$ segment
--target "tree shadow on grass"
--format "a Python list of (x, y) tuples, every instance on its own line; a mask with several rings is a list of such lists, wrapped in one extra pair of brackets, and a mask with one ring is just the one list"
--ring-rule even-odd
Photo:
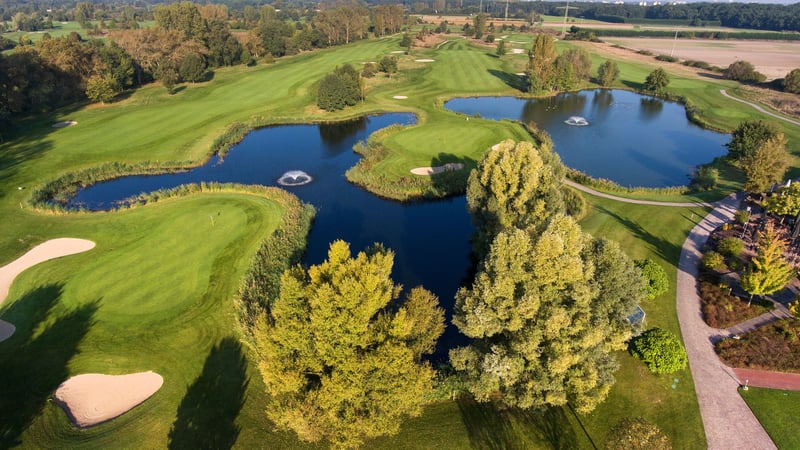
[(169, 449), (216, 449), (231, 448), (239, 437), (240, 428), (235, 422), (244, 404), (245, 394), (249, 381), (246, 373), (247, 363), (240, 343), (231, 337), (225, 337), (209, 352), (202, 373), (188, 389), (178, 409), (177, 417), (169, 434)]
[(466, 191), (467, 180), (472, 169), (477, 166), (477, 162), (472, 158), (441, 152), (431, 159), (431, 167), (441, 167), (450, 164), (458, 163), (463, 164), (463, 168), (456, 170), (448, 170), (431, 176), (431, 183), (434, 191), (441, 194), (446, 193), (450, 196), (460, 195)]
[(627, 218), (625, 218), (601, 206), (597, 206), (598, 210), (616, 220), (625, 227), (638, 238), (649, 244), (652, 250), (656, 252), (660, 257), (674, 265), (679, 258), (681, 249), (680, 246), (652, 234), (646, 230), (637, 223)]
[(458, 403), (462, 418), (473, 448), (480, 449), (520, 449), (537, 448), (570, 449), (579, 447), (576, 431), (567, 416), (563, 408), (550, 408), (543, 410), (526, 410), (512, 409), (500, 410), (490, 403), (478, 403), (470, 398), (461, 398)]
[[(19, 437), (41, 412), (45, 404), (58, 386), (69, 377), (68, 363), (78, 351), (78, 347), (93, 323), (93, 317), (98, 308), (99, 300), (81, 306), (57, 317), (51, 317), (51, 310), (61, 297), (63, 290), (61, 285), (55, 284), (37, 288), (29, 292), (3, 313), (5, 320), (16, 320), (17, 333), (8, 340), (0, 344), (0, 360), (4, 361), (0, 376), (3, 393), (0, 400), (0, 448), (7, 448), (21, 444)], [(23, 321), (19, 310), (30, 310), (31, 315)], [(37, 334), (40, 328), (44, 329)]]
[(622, 84), (629, 88), (633, 89), (637, 91), (641, 91), (643, 89), (644, 85), (643, 83), (630, 81), (628, 80), (622, 80)]
[(515, 74), (497, 70), (493, 69), (486, 69), (489, 73), (502, 81), (508, 86), (523, 92), (526, 91), (527, 87), (525, 83), (524, 77)]

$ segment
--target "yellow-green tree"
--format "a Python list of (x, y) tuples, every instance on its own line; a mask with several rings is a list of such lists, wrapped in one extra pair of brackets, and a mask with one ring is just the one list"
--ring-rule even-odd
[(552, 215), (563, 212), (564, 208), (560, 190), (563, 168), (556, 154), (545, 149), (539, 151), (529, 142), (516, 143), (511, 140), (506, 140), (488, 151), (470, 175), (467, 188), (468, 209), (477, 228), (475, 245), (478, 255), (482, 256), (497, 233), (504, 229), (512, 227), (523, 229), (540, 228)]
[(327, 261), (306, 270), (298, 266), (285, 272), (282, 278), (279, 298), (271, 305), (267, 314), (259, 319), (255, 331), (256, 349), (260, 360), (259, 367), (270, 399), (266, 414), (278, 427), (295, 431), (301, 439), (308, 441), (328, 440), (334, 447), (349, 448), (358, 447), (365, 439), (397, 432), (403, 418), (421, 414), (421, 400), (431, 388), (434, 372), (429, 364), (421, 361), (422, 355), (431, 352), (444, 327), (443, 312), (433, 294), (421, 288), (414, 288), (400, 305), (395, 304), (402, 289), (390, 279), (394, 253), (379, 246), (352, 256), (348, 243), (337, 241), (330, 245)]
[(746, 175), (746, 180), (744, 184), (744, 189), (750, 192), (765, 192), (772, 184), (781, 182), (785, 173), (788, 168), (790, 159), (786, 147), (787, 141), (782, 132), (776, 135), (767, 139), (756, 148), (753, 153), (745, 156), (740, 159), (740, 164)]
[(777, 292), (784, 288), (796, 275), (794, 268), (782, 257), (787, 245), (774, 229), (772, 225), (768, 225), (763, 232), (759, 232), (758, 241), (759, 247), (756, 255), (751, 261), (741, 278), (742, 288), (751, 294), (750, 302), (755, 295), (769, 295)]
[[(458, 291), (453, 321), (462, 333), (474, 339), (472, 345), (452, 350), (450, 355), (453, 366), (467, 375), (469, 390), (479, 402), (498, 399), (508, 406), (524, 408), (571, 404), (580, 412), (589, 412), (606, 398), (614, 381), (613, 373), (619, 365), (611, 352), (624, 348), (624, 342), (630, 335), (630, 325), (625, 324), (625, 317), (644, 295), (644, 287), (631, 261), (616, 249), (595, 247), (591, 238), (583, 233), (573, 218), (556, 214), (539, 236), (514, 228), (500, 232), (480, 266), (473, 285)], [(637, 286), (633, 299), (618, 295), (617, 289), (624, 288), (625, 284)], [(599, 254), (605, 255), (602, 265), (595, 262)]]

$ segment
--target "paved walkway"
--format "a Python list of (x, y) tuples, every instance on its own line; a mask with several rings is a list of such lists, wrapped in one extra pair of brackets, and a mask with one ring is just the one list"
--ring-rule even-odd
[(777, 304), (773, 310), (746, 321), (727, 328), (723, 334), (724, 336), (739, 335), (752, 331), (761, 326), (780, 320), (792, 317), (792, 315), (786, 307), (780, 304)]
[(772, 112), (764, 109), (760, 105), (749, 102), (730, 95), (723, 88), (719, 91), (722, 95), (735, 101), (748, 105), (762, 113), (776, 118), (783, 121), (797, 125), (800, 125), (800, 122)]
[(636, 204), (660, 206), (683, 207), (712, 207), (715, 205), (704, 202), (667, 202), (659, 201), (641, 200), (621, 197), (601, 192), (590, 188), (565, 178), (562, 182), (566, 185), (576, 189), (598, 197), (609, 199), (621, 202)]
[(719, 337), (719, 331), (707, 326), (702, 317), (697, 286), (697, 278), (702, 255), (701, 248), (713, 230), (731, 220), (741, 198), (732, 195), (721, 202), (692, 230), (683, 245), (678, 266), (677, 285), (677, 311), (684, 342), (687, 352), (706, 436), (708, 448), (713, 450), (746, 449), (776, 449), (775, 445), (739, 394), (738, 390), (740, 383), (734, 371), (720, 362), (713, 348), (712, 339)]
[(733, 370), (737, 377), (749, 386), (788, 390), (796, 391), (800, 391), (800, 374), (777, 372), (757, 370), (735, 368)]

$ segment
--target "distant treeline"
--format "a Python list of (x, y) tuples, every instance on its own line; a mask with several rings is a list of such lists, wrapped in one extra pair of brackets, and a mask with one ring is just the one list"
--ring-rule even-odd
[[(760, 32), (738, 32), (704, 31), (687, 30), (683, 31), (677, 31), (677, 37), (689, 39), (714, 39), (723, 40), (730, 39), (753, 40), (789, 40), (793, 41), (800, 40), (800, 34), (788, 33)], [(598, 37), (658, 37), (671, 38), (675, 37), (676, 31), (670, 30), (646, 30), (624, 29), (608, 29), (602, 28), (580, 27), (575, 26), (571, 28), (571, 33), (586, 32), (592, 33)]]

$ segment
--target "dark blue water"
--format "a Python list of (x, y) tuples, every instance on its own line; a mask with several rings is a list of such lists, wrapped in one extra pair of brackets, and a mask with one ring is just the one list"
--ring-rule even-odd
[[(313, 183), (286, 189), (316, 207), (317, 213), (309, 238), (305, 264), (320, 264), (326, 257), (329, 243), (337, 239), (348, 241), (354, 253), (379, 242), (396, 252), (393, 279), (405, 287), (404, 293), (419, 284), (434, 292), (447, 312), (448, 324), (454, 303), (454, 295), (470, 268), (470, 237), (473, 232), (464, 197), (432, 202), (404, 204), (381, 199), (347, 182), (344, 175), (345, 171), (357, 163), (358, 157), (352, 150), (353, 146), (377, 130), (396, 123), (409, 124), (415, 120), (412, 114), (387, 114), (336, 125), (288, 125), (265, 128), (253, 132), (231, 150), (222, 163), (216, 158), (205, 165), (184, 173), (153, 176), (131, 176), (95, 185), (79, 192), (72, 202), (72, 206), (82, 206), (91, 209), (105, 209), (130, 196), (188, 183), (207, 182), (233, 182), (247, 184), (277, 185), (276, 180), (284, 173), (291, 170), (302, 170), (313, 176)], [(439, 361), (446, 360), (447, 350), (465, 341), (450, 324), (432, 359)]]
[[(554, 143), (554, 148), (566, 165), (598, 178), (606, 178), (624, 186), (660, 187), (686, 185), (697, 165), (707, 163), (726, 153), (725, 143), (729, 142), (729, 135), (703, 129), (689, 122), (683, 105), (622, 90), (598, 90), (564, 94), (544, 99), (521, 99), (510, 97), (459, 98), (446, 102), (445, 107), (452, 111), (498, 120), (505, 119), (519, 120), (524, 123), (535, 122), (539, 128), (547, 131)], [(589, 126), (572, 126), (564, 123), (571, 115), (587, 118)]]

